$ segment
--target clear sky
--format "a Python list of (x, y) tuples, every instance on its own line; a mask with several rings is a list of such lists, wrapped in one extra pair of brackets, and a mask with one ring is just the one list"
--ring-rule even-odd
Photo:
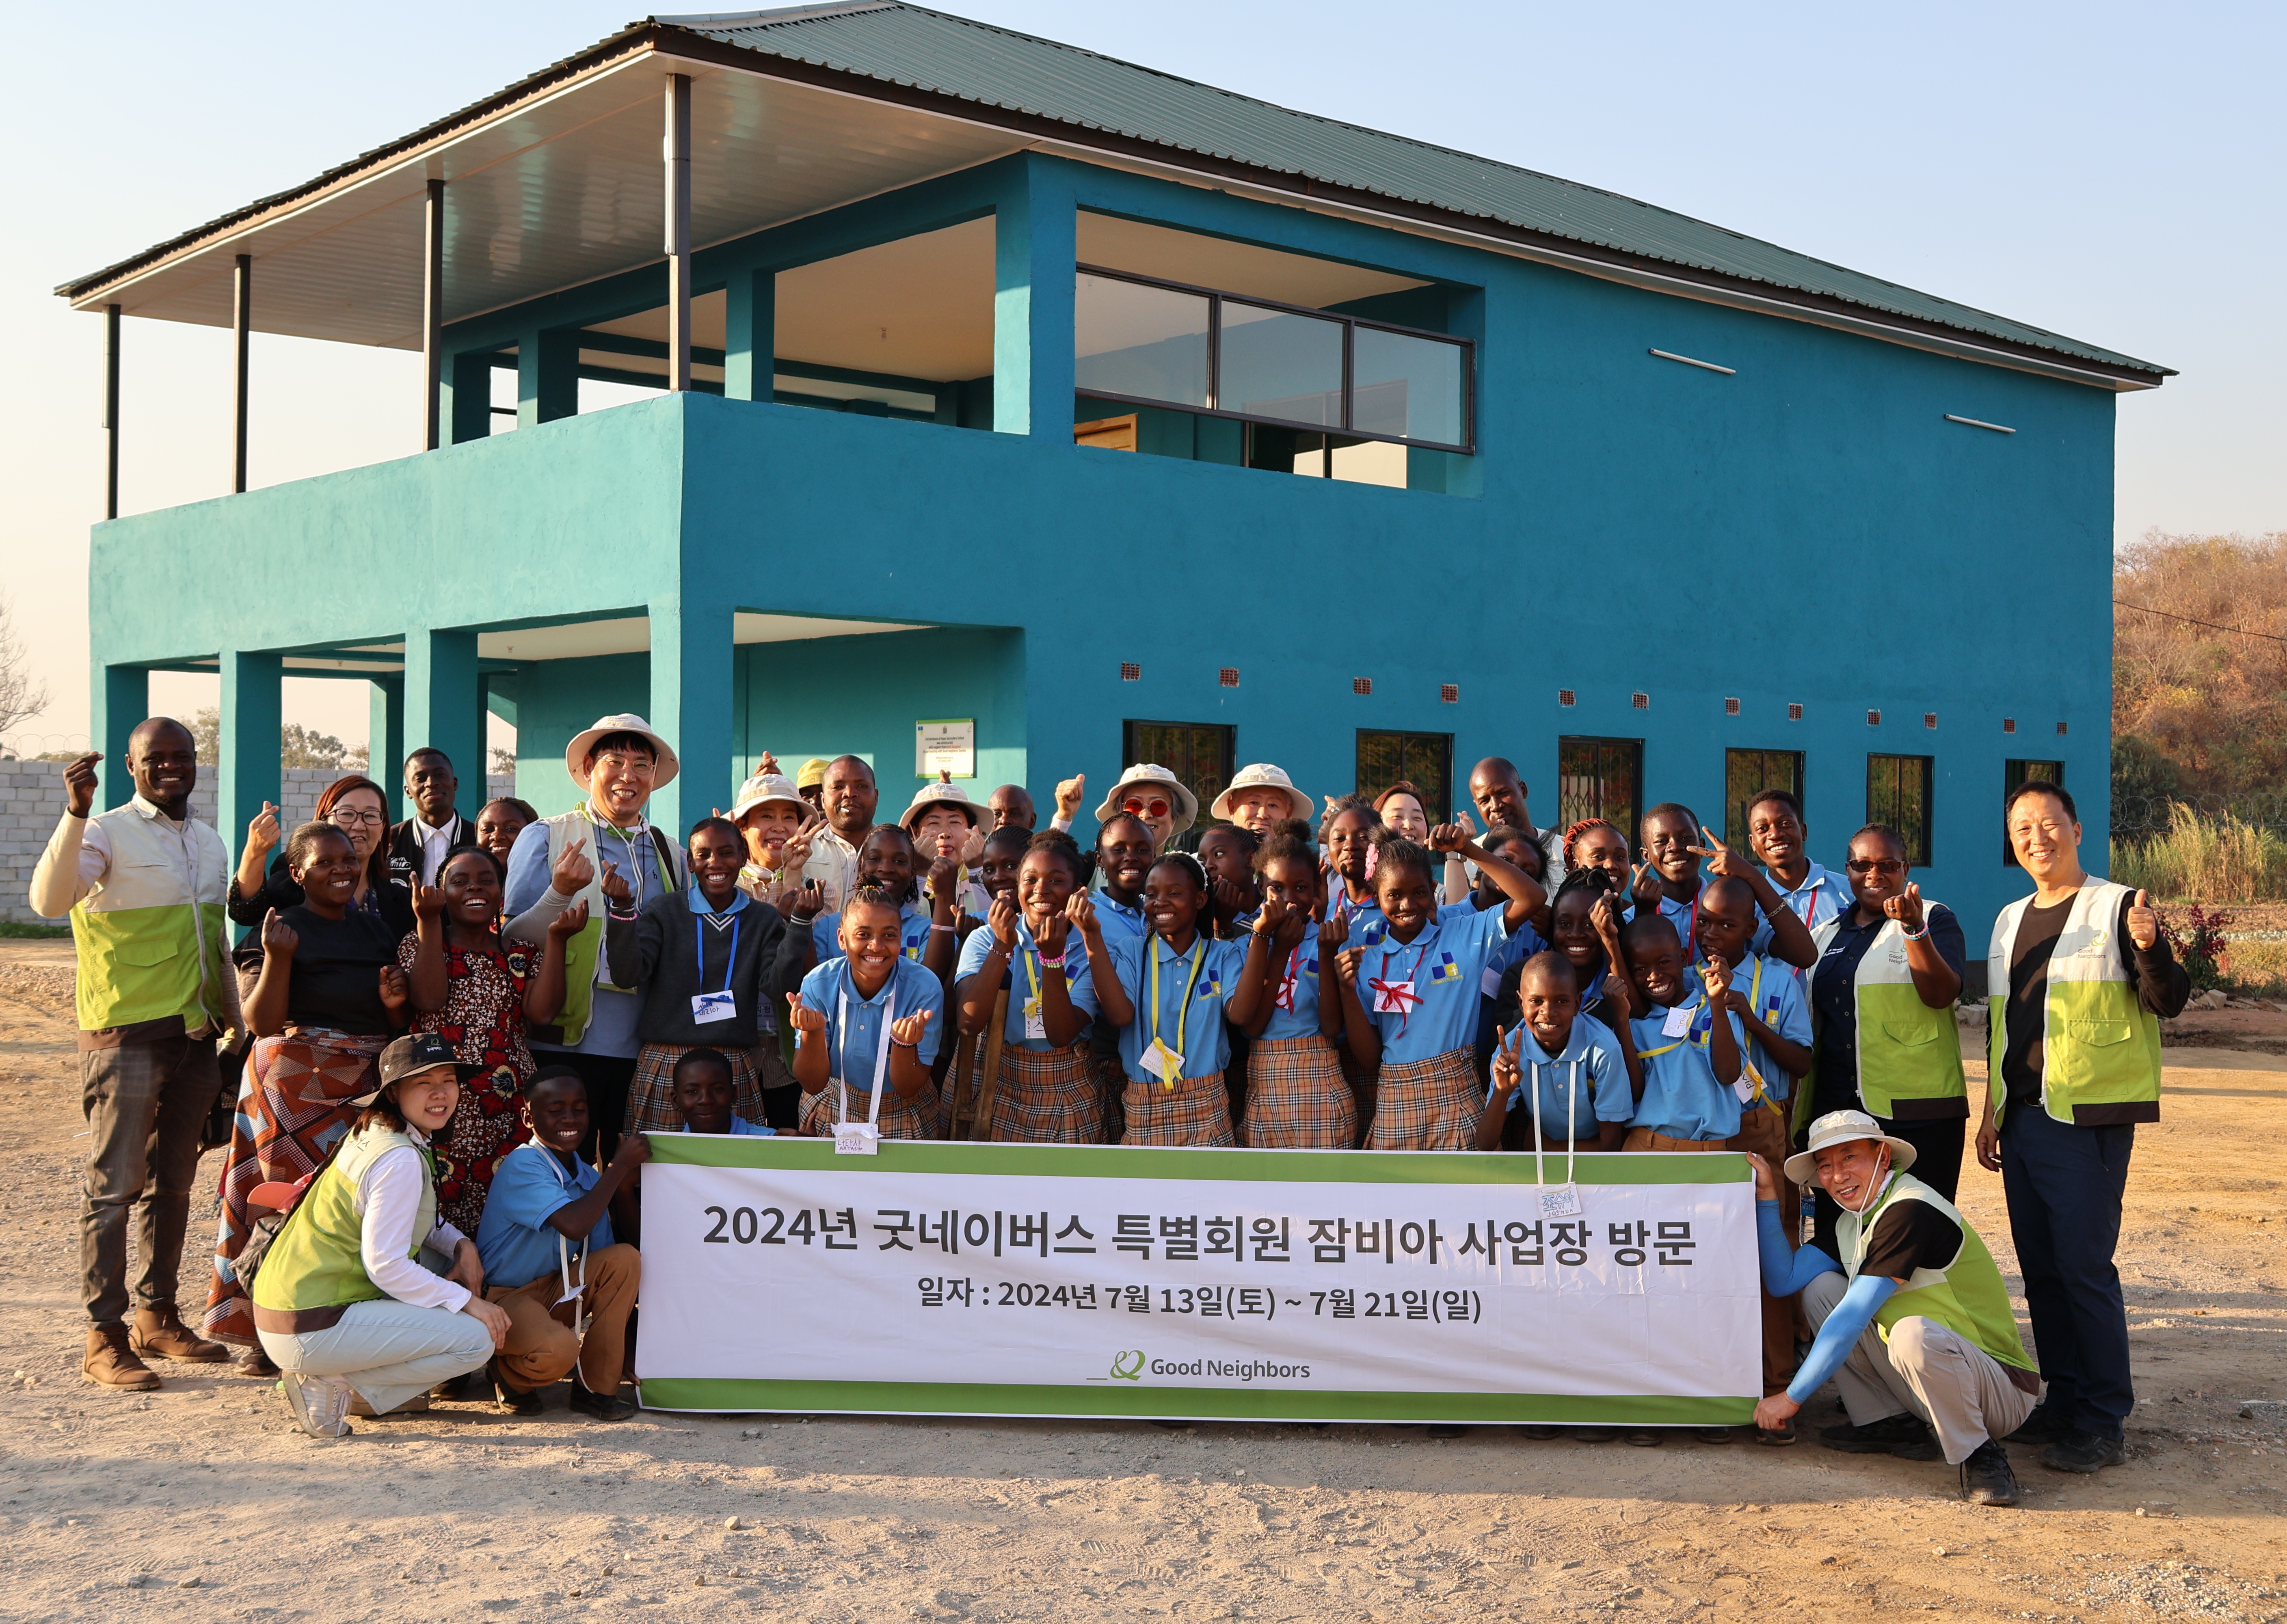
[[(2287, 7), (2273, 4), (1927, 5), (1806, 12), (1798, 5), (1579, 4), (1167, 0), (1113, 10), (1025, 0), (954, 0), (949, 8), (1250, 94), (1601, 185), (1803, 251), (2181, 370), (2163, 389), (2119, 400), (2116, 533), (2287, 530), (2287, 319), (2279, 294), (2287, 247), (2287, 128), (2276, 113), (2276, 69), (2287, 52)], [(116, 3), (84, 34), (12, 0), (19, 39), (78, 41), (18, 77), (4, 105), (10, 229), (0, 239), (0, 300), (17, 382), (0, 395), (0, 474), (10, 500), (0, 539), (0, 579), (54, 701), (15, 737), (30, 748), (76, 745), (87, 723), (86, 542), (101, 505), (100, 318), (71, 313), (51, 288), (409, 131), (612, 33), (629, 19), (618, 0), (400, 0), (382, 11), (248, 3), (216, 9)], [(409, 453), (418, 443), (417, 357), (256, 336), (250, 480), (257, 486)], [(222, 495), (228, 488), (228, 332), (133, 319), (125, 325), (123, 512)], [(367, 726), (363, 684), (289, 682), (286, 715), (361, 744)], [(212, 679), (156, 678), (154, 701), (184, 711), (214, 701)], [(330, 556), (313, 540), (310, 572), (386, 568), (386, 560)]]

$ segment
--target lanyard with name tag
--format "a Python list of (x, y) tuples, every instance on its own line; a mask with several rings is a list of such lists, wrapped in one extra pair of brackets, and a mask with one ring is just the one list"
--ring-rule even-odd
[[(706, 1024), (735, 1019), (736, 999), (731, 989), (735, 970), (740, 924), (738, 911), (729, 914), (729, 954), (726, 961), (724, 989), (715, 992), (701, 991), (691, 997), (692, 1015), (694, 1024)], [(697, 972), (703, 986), (706, 953), (706, 932), (710, 926), (720, 932), (720, 913), (701, 913), (693, 909)]]
[[(1024, 1037), (1027, 1040), (1047, 1041), (1047, 1036), (1041, 987), (1040, 970), (1042, 964), (1036, 942), (1032, 951), (1024, 956), (1031, 994), (1022, 1010)], [(1064, 966), (1061, 958), (1055, 962), (1060, 972)]]
[(1583, 1210), (1575, 1179), (1577, 1113), (1581, 1061), (1571, 1060), (1567, 1086), (1567, 1146), (1564, 1183), (1551, 1189), (1546, 1182), (1539, 1078), (1542, 1061), (1528, 1061), (1528, 1085), (1531, 1091), (1536, 1164), (1536, 1178), (1540, 1211), (1545, 1219), (1579, 1217)]
[(1140, 1058), (1143, 1068), (1159, 1077), (1164, 1089), (1172, 1090), (1183, 1075), (1184, 1056), (1183, 1050), (1187, 1028), (1188, 1008), (1204, 959), (1207, 942), (1203, 936), (1195, 944), (1191, 969), (1183, 989), (1175, 1045), (1171, 1048), (1159, 1036), (1160, 1009), (1159, 942), (1147, 936), (1146, 950), (1151, 958), (1149, 985), (1150, 1004), (1150, 1040)]
[[(872, 1155), (879, 1153), (878, 1118), (882, 1093), (889, 1085), (887, 1072), (891, 1029), (895, 1016), (895, 995), (893, 989), (882, 1014), (868, 1118), (861, 1123), (849, 1121), (846, 1081), (839, 1066), (834, 1080), (839, 1092), (839, 1115), (833, 1131), (836, 1154)], [(848, 1033), (847, 990), (837, 995), (835, 1060), (841, 1061)]]

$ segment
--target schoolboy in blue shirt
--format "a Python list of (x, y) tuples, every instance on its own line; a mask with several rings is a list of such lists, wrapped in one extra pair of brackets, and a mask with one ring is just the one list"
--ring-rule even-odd
[(1581, 1020), (1578, 971), (1563, 955), (1544, 950), (1525, 962), (1517, 979), (1521, 1021), (1498, 1042), (1492, 1061), (1492, 1085), (1476, 1146), (1481, 1151), (1499, 1148), (1508, 1116), (1522, 1110), (1529, 1125), (1537, 1122), (1543, 1151), (1617, 1151), (1635, 1107), (1621, 1038), (1594, 1020)]
[(775, 1136), (775, 1129), (750, 1122), (735, 1114), (735, 1087), (727, 1057), (712, 1047), (697, 1047), (685, 1052), (673, 1067), (674, 1100), (685, 1132), (732, 1136)]
[[(1807, 828), (1799, 800), (1790, 792), (1777, 789), (1761, 792), (1746, 808), (1748, 846), (1762, 865), (1779, 903), (1815, 935), (1819, 928), (1855, 906), (1855, 895), (1845, 874), (1809, 860), (1806, 853)], [(1752, 952), (1770, 955), (1775, 914), (1768, 910), (1749, 945)], [(1808, 970), (1782, 963), (1789, 975), (1807, 991)]]
[(1726, 1149), (1740, 1122), (1740, 1102), (1732, 1087), (1741, 1075), (1741, 1052), (1734, 1021), (1713, 1017), (1726, 1004), (1731, 983), (1730, 966), (1719, 958), (1701, 961), (1697, 985), (1685, 966), (1682, 942), (1667, 919), (1642, 915), (1626, 925), (1621, 937), (1634, 987), (1634, 1005), (1646, 1013), (1631, 1017), (1630, 1081), (1638, 1102), (1623, 1147), (1629, 1151), (1700, 1151)]

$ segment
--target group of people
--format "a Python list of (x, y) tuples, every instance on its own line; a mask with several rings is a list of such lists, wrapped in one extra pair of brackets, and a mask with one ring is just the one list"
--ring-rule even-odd
[[(1410, 783), (1315, 801), (1273, 764), (1243, 768), (1207, 808), (1174, 772), (1146, 763), (1123, 770), (1079, 844), (1085, 777), (1061, 782), (1048, 827), (1019, 784), (977, 800), (948, 779), (924, 785), (893, 822), (863, 759), (811, 760), (791, 779), (766, 755), (732, 801), (674, 839), (645, 810), (680, 764), (642, 717), (613, 715), (576, 735), (564, 758), (580, 803), (548, 819), (511, 800), (461, 818), (452, 763), (425, 748), (405, 763), (411, 816), (392, 828), (371, 779), (344, 777), (290, 833), (265, 805), (233, 870), (218, 835), (187, 816), (195, 764), (187, 731), (155, 717), (132, 737), (133, 800), (94, 816), (95, 755), (67, 769), (67, 810), (33, 879), (33, 907), (75, 921), (90, 1151), (84, 1234), (91, 1381), (155, 1387), (146, 1355), (277, 1372), (303, 1424), (320, 1437), (466, 1378), (521, 1412), (568, 1373), (575, 1407), (614, 1418), (640, 1276), (639, 1167), (653, 1132), (804, 1133), (1161, 1146), (1749, 1154), (1756, 1173), (1764, 1307), (1757, 1439), (1791, 1444), (1800, 1402), (1833, 1377), (1849, 1418), (1821, 1434), (1829, 1447), (1948, 1460), (1970, 1499), (2010, 1504), (2018, 1494), (2002, 1439), (2045, 1445), (2045, 1464), (2089, 1472), (2118, 1460), (2130, 1391), (2125, 1314), (2111, 1258), (2134, 1123), (2157, 1119), (2158, 1025), (2188, 994), (2144, 896), (2085, 875), (2071, 798), (2057, 784), (2022, 785), (2004, 809), (2008, 836), (2036, 890), (1996, 919), (1986, 968), (1991, 1052), (1976, 1158), (2003, 1177), (2040, 1360), (2026, 1356), (1993, 1258), (1954, 1205), (1971, 1113), (1954, 1013), (1967, 972), (1962, 926), (1911, 880), (1904, 839), (1879, 824), (1853, 834), (1840, 873), (1810, 860), (1800, 801), (1775, 788), (1749, 802), (1745, 853), (1670, 801), (1626, 831), (1598, 817), (1540, 830), (1514, 764), (1488, 757), (1469, 776), (1474, 817), (1433, 825), (1429, 798)], [(177, 1314), (174, 1272), (202, 1125), (219, 1082), (234, 1095), (210, 1300), (196, 1332)], [(123, 1239), (131, 1206), (141, 1226), (131, 1326)]]

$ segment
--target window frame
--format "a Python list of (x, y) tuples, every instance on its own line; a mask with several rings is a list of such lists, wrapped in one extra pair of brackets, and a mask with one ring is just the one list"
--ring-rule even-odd
[[(1202, 406), (1078, 387), (1074, 393), (1085, 398), (1155, 407), (1243, 422), (1251, 422), (1476, 456), (1475, 343), (1469, 338), (1236, 293), (1082, 263), (1075, 264), (1075, 276), (1093, 276), (1205, 297), (1209, 301), (1207, 395), (1210, 405)], [(1342, 329), (1341, 424), (1307, 422), (1222, 409), (1222, 306), (1226, 298), (1240, 304), (1341, 324)], [(1355, 332), (1359, 327), (1447, 344), (1460, 349), (1462, 358), (1461, 400), (1462, 439), (1458, 444), (1353, 430)]]
[(1440, 782), (1433, 786), (1413, 779), (1418, 787), (1432, 796), (1434, 803), (1424, 808), (1433, 827), (1452, 822), (1453, 735), (1450, 732), (1389, 728), (1358, 728), (1354, 731), (1353, 780), (1356, 792), (1372, 798), (1391, 786), (1386, 784), (1369, 790), (1359, 781), (1358, 773), (1365, 739), (1370, 737), (1392, 738), (1398, 741), (1398, 757), (1402, 766), (1408, 741), (1435, 741), (1442, 750), (1443, 764)]
[(1735, 829), (1732, 823), (1734, 806), (1730, 795), (1730, 774), (1733, 756), (1791, 757), (1794, 768), (1792, 784), (1776, 784), (1767, 777), (1746, 792), (1753, 794), (1769, 789), (1786, 789), (1800, 801), (1804, 800), (1807, 783), (1806, 753), (1801, 750), (1726, 746), (1725, 753), (1724, 838), (1726, 844), (1752, 857), (1745, 825), (1747, 807), (1739, 806), (1739, 825)]
[[(1121, 769), (1156, 759), (1141, 752), (1139, 730), (1145, 728), (1167, 728), (1191, 730), (1210, 729), (1220, 736), (1223, 755), (1221, 777), (1225, 788), (1236, 767), (1236, 726), (1230, 723), (1131, 717), (1121, 719)], [(1199, 807), (1191, 833), (1219, 824), (1208, 810), (1215, 795), (1206, 795), (1199, 797)], [(1199, 796), (1199, 786), (1191, 783), (1182, 769), (1163, 761), (1157, 764), (1169, 767), (1194, 794)]]
[[(1558, 827), (1560, 832), (1576, 820), (1564, 808), (1564, 754), (1567, 745), (1590, 745), (1601, 746), (1624, 746), (1634, 753), (1633, 788), (1627, 820), (1622, 832), (1633, 854), (1638, 843), (1639, 828), (1644, 809), (1643, 782), (1644, 738), (1614, 736), (1560, 736), (1557, 741), (1557, 786)], [(1601, 816), (1592, 812), (1585, 816)]]
[[(1909, 840), (1908, 870), (1935, 866), (1935, 755), (1868, 752), (1866, 759), (1866, 792), (1865, 823), (1891, 823)], [(1922, 777), (1922, 850), (1918, 857), (1910, 846), (1915, 832), (1897, 824), (1895, 818), (1878, 816), (1873, 800), (1875, 762), (1919, 762)]]
[[(2054, 777), (2049, 780), (2061, 788), (2067, 787), (2064, 782), (2065, 761), (2060, 760), (2027, 758), (2006, 758), (2004, 764), (2003, 804), (2006, 807), (2008, 795), (2021, 784), (2028, 781), (2036, 776), (2027, 769), (2034, 766), (2054, 767), (2057, 770)], [(2006, 816), (2003, 834), (2003, 863), (2005, 867), (2021, 867), (2009, 838)]]

